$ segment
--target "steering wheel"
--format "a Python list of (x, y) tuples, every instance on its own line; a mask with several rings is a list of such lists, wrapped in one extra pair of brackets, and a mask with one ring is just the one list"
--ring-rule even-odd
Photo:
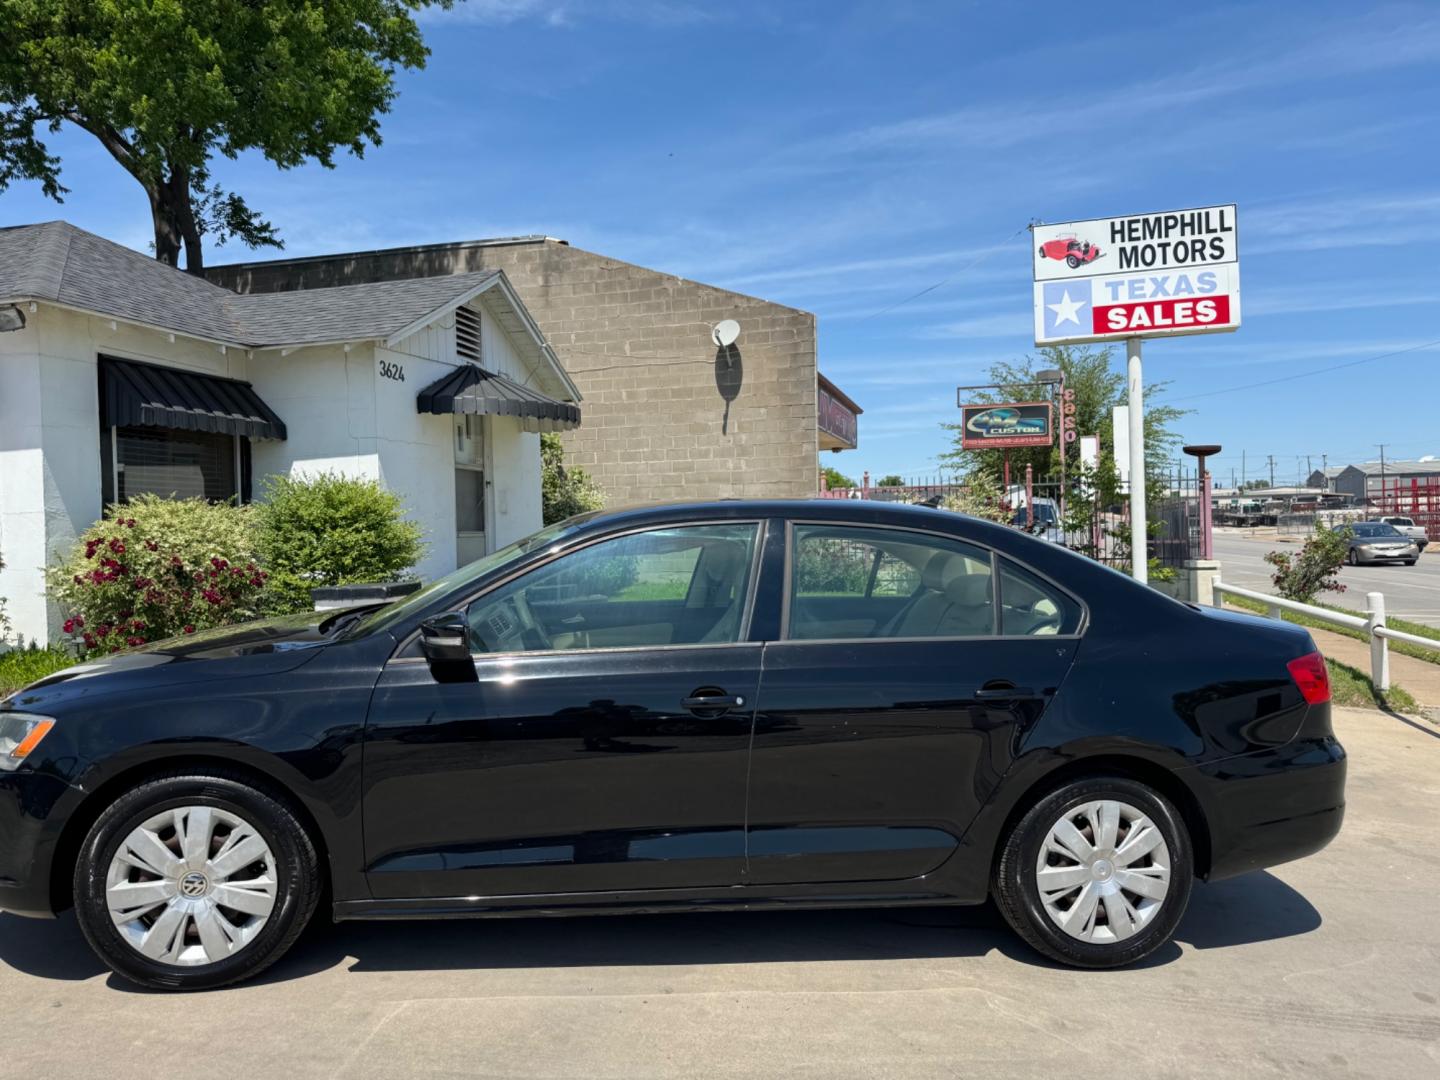
[(533, 633), (541, 642), (544, 649), (553, 649), (553, 643), (540, 622), (535, 616), (529, 605), (523, 588), (518, 590), (511, 596), (511, 603), (523, 627)]

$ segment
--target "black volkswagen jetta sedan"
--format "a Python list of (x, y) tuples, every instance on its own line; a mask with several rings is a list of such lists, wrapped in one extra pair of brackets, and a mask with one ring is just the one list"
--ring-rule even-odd
[(1176, 930), (1196, 879), (1217, 880), (1320, 850), (1341, 827), (1346, 759), (1332, 732), (1326, 667), (1303, 628), (1182, 605), (1076, 554), (1000, 526), (939, 510), (847, 501), (726, 502), (649, 507), (577, 517), (539, 532), (392, 605), (259, 622), (164, 643), (62, 672), (18, 692), (0, 706), (0, 909), (42, 918), (73, 904), (85, 937), (113, 970), (147, 987), (212, 988), (255, 974), (286, 952), (324, 897), (338, 920), (995, 902), (1016, 931), (1045, 957), (1088, 968), (1124, 965), (1150, 953)]

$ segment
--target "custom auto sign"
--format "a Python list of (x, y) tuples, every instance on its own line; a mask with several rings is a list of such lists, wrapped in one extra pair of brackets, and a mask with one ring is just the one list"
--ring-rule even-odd
[(980, 404), (962, 405), (962, 449), (975, 450), (1014, 447), (1049, 446), (1053, 443), (1051, 403), (1046, 402), (1027, 402), (1010, 404)]
[(1230, 205), (1033, 227), (1035, 344), (1058, 344), (1231, 331), (1240, 326), (1240, 290), (1235, 205)]

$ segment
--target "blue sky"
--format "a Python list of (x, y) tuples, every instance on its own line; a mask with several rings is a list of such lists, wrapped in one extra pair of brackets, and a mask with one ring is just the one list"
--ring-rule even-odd
[[(955, 385), (982, 381), (987, 364), (1031, 350), (1028, 220), (1056, 221), (1232, 202), (1239, 205), (1245, 325), (1237, 333), (1150, 343), (1146, 378), (1171, 381), (1170, 399), (1195, 411), (1180, 425), (1187, 440), (1224, 443), (1215, 471), (1227, 480), (1245, 449), (1252, 478), (1273, 454), (1278, 482), (1327, 453), (1331, 464), (1371, 458), (1440, 454), (1440, 344), (1379, 360), (1369, 359), (1440, 339), (1435, 281), (1440, 252), (1440, 6), (1283, 3), (1203, 6), (968, 3), (644, 0), (476, 0), (423, 18), (433, 55), (426, 72), (405, 75), (383, 146), (330, 172), (316, 167), (280, 173), (258, 159), (219, 163), (216, 175), (276, 221), (292, 254), (528, 233), (550, 233), (592, 250), (804, 308), (818, 314), (821, 368), (864, 407), (859, 450), (826, 459), (850, 473), (927, 472), (948, 442), (938, 423), (954, 418)], [(59, 136), (71, 196), (59, 208), (23, 184), (0, 196), (0, 219), (7, 223), (59, 218), (140, 248), (151, 239), (143, 194), (86, 135)], [(235, 246), (210, 253), (212, 263), (247, 257)]]

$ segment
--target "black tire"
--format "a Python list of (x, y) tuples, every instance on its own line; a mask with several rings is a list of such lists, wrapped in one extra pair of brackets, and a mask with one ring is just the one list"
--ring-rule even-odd
[(1404, 565), (1409, 566), (1415, 566), (1418, 560), (1416, 559), (1408, 559), (1404, 561)]
[[(281, 957), (301, 934), (314, 913), (321, 891), (320, 867), (314, 843), (290, 806), (281, 798), (223, 770), (179, 771), (151, 778), (125, 794), (104, 810), (87, 835), (78, 856), (73, 882), (77, 920), (88, 942), (103, 962), (120, 976), (147, 988), (173, 990), (209, 990), (253, 977)], [(252, 940), (224, 960), (195, 966), (181, 966), (149, 959), (129, 944), (111, 918), (106, 899), (106, 873), (121, 843), (138, 825), (164, 810), (183, 806), (211, 806), (238, 816), (257, 831), (273, 853), (276, 888), (275, 901), (267, 920)]]
[[(1093, 777), (1070, 782), (1042, 797), (1013, 827), (1004, 843), (994, 876), (993, 893), (1000, 911), (1014, 931), (1035, 950), (1051, 960), (1071, 966), (1095, 969), (1121, 967), (1142, 959), (1169, 940), (1185, 912), (1193, 883), (1194, 856), (1190, 838), (1181, 816), (1167, 799), (1149, 786), (1124, 777)], [(1053, 922), (1045, 910), (1036, 882), (1036, 863), (1049, 830), (1068, 812), (1099, 798), (1124, 802), (1146, 814), (1160, 831), (1170, 852), (1170, 888), (1151, 919), (1130, 937), (1115, 942), (1091, 943), (1072, 937)]]
[(1353, 548), (1348, 551), (1346, 558), (1346, 562), (1351, 566), (1358, 566), (1359, 562), (1357, 554)]
[(1066, 256), (1066, 264), (1072, 269), (1080, 267), (1080, 261), (1078, 257), (1072, 254)]

